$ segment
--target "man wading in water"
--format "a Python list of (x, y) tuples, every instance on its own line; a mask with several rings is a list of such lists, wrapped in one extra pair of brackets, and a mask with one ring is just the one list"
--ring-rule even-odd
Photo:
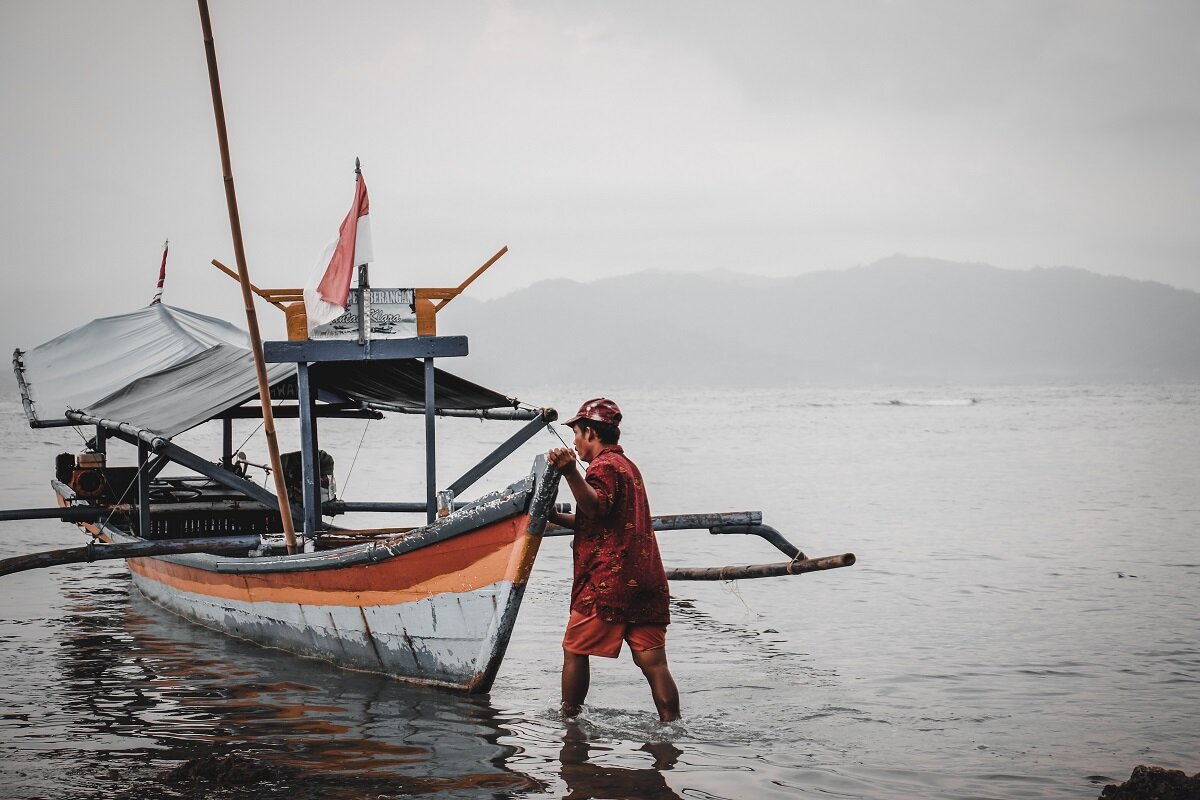
[(574, 575), (570, 616), (563, 642), (562, 711), (570, 717), (579, 714), (590, 685), (590, 655), (617, 658), (623, 641), (628, 642), (634, 662), (646, 677), (661, 720), (665, 723), (680, 718), (678, 690), (666, 664), (666, 627), (669, 622), (669, 589), (652, 525), (648, 501), (640, 472), (618, 444), (622, 415), (616, 403), (603, 397), (584, 402), (577, 415), (564, 424), (574, 430), (574, 447), (579, 459), (589, 464), (585, 476), (579, 471), (575, 454), (568, 448), (553, 448), (547, 456), (551, 464), (564, 475), (576, 501), (577, 514), (554, 513), (553, 522), (573, 530)]

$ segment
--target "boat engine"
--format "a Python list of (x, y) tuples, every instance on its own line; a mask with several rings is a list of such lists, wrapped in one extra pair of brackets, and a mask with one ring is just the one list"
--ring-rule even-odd
[(105, 496), (109, 487), (105, 472), (105, 453), (82, 453), (78, 454), (64, 453), (56, 457), (56, 476), (59, 481), (69, 486), (80, 499), (98, 499)]

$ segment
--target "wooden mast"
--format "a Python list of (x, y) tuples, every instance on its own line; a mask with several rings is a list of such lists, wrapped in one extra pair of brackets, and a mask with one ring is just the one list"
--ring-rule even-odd
[(245, 255), (233, 177), (213, 38), (207, 0), (198, 0), (213, 103), (234, 252), (239, 280), (241, 287), (256, 370), (264, 427), (288, 552), (296, 552), (296, 539), (290, 506), (281, 465), (260, 335)]

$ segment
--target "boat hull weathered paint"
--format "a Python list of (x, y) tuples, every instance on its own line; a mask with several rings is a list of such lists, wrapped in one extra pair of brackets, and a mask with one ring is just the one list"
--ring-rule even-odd
[[(387, 674), (404, 680), (479, 693), (489, 690), (502, 661), (544, 531), (546, 503), (535, 503), (535, 496), (555, 490), (531, 479), (523, 487), (440, 520), (405, 537), (322, 552), (285, 556), (234, 558), (200, 554), (128, 559), (135, 586), (151, 601), (201, 625), (267, 646), (333, 662), (339, 666)], [(142, 541), (117, 528), (84, 524), (110, 542)]]
[(151, 600), (198, 623), (269, 646), (333, 661), (339, 665), (474, 691), (487, 691), (511, 632), (541, 537), (527, 534), (528, 515), (522, 515), (384, 562), (305, 574), (302, 581), (293, 573), (235, 574), (213, 572), (154, 558), (129, 560), (135, 584)]

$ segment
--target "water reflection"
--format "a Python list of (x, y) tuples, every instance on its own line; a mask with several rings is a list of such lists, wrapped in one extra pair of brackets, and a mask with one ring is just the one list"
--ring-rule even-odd
[(590, 759), (592, 752), (607, 753), (611, 748), (591, 742), (585, 732), (576, 722), (568, 720), (559, 755), (561, 767), (560, 775), (567, 788), (564, 800), (625, 800), (680, 800), (680, 796), (667, 785), (663, 772), (673, 768), (683, 752), (673, 744), (665, 741), (646, 743), (639, 749), (648, 752), (654, 759), (653, 768), (629, 768), (592, 763)]
[[(546, 784), (506, 766), (516, 747), (498, 743), (509, 732), (487, 700), (402, 684), (382, 676), (353, 672), (263, 648), (196, 627), (151, 604), (117, 576), (98, 587), (94, 577), (84, 585), (66, 587), (70, 611), (61, 623), (60, 645), (53, 654), (60, 673), (36, 727), (15, 738), (13, 757), (43, 762), (27, 771), (78, 775), (65, 790), (75, 795), (186, 797), (203, 788), (219, 788), (223, 796), (259, 795), (267, 790), (293, 798), (427, 795), (472, 797), (543, 791)], [(221, 765), (220, 774), (204, 775), (203, 765)], [(27, 747), (35, 737), (52, 747)]]

